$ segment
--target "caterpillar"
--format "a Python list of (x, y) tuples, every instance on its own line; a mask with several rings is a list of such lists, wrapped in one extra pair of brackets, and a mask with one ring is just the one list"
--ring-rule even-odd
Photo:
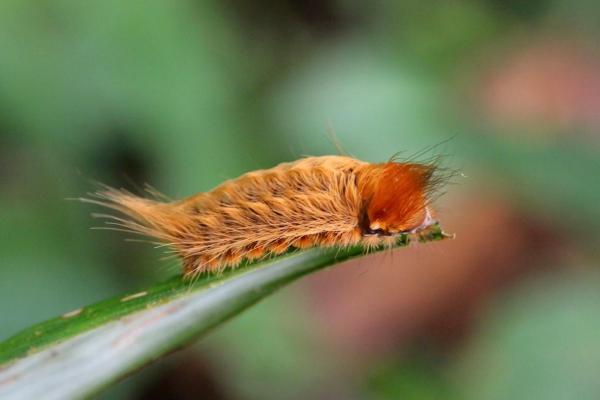
[(137, 196), (127, 191), (107, 187), (95, 193), (93, 202), (122, 213), (125, 217), (113, 217), (121, 228), (153, 238), (171, 247), (182, 259), (184, 276), (191, 277), (206, 271), (219, 271), (229, 267), (236, 267), (244, 260), (250, 261), (285, 252), (290, 248), (304, 249), (314, 246), (347, 246), (362, 244), (366, 247), (393, 244), (399, 234), (414, 234), (426, 229), (435, 223), (430, 203), (432, 193), (445, 180), (436, 163), (397, 162), (369, 163), (345, 156), (305, 157), (293, 162), (282, 163), (272, 168), (250, 172), (225, 182), (208, 192), (201, 193), (176, 201), (162, 201)]

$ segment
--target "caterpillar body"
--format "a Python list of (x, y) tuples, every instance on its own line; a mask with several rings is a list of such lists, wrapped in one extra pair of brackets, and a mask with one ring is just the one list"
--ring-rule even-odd
[(441, 181), (436, 165), (407, 162), (389, 162), (374, 164), (343, 156), (305, 157), (294, 162), (280, 164), (270, 169), (254, 171), (225, 182), (211, 191), (197, 194), (179, 201), (164, 202), (136, 196), (126, 191), (108, 188), (96, 193), (96, 199), (91, 201), (118, 211), (127, 217), (123, 218), (114, 217), (120, 227), (157, 239), (173, 248), (182, 259), (185, 275), (189, 277), (205, 271), (212, 271), (237, 266), (244, 260), (253, 260), (284, 252), (291, 247), (303, 249), (314, 246), (348, 246), (361, 243), (367, 247), (393, 243), (398, 234), (416, 233), (432, 225), (434, 221), (429, 202), (431, 193)]

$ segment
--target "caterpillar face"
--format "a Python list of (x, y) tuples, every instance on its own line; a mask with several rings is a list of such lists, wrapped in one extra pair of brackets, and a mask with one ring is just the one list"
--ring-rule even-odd
[(364, 236), (372, 235), (383, 236), (389, 236), (401, 234), (413, 234), (425, 230), (436, 223), (438, 222), (433, 218), (432, 213), (429, 207), (425, 207), (424, 213), (420, 212), (416, 214), (415, 219), (422, 214), (424, 214), (421, 221), (419, 224), (414, 223), (401, 225), (403, 227), (393, 226), (386, 226), (385, 222), (377, 220), (369, 224), (363, 232)]

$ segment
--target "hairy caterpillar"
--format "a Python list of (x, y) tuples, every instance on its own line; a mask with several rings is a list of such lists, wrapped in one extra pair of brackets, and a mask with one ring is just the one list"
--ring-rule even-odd
[(385, 163), (373, 164), (342, 156), (306, 157), (294, 162), (280, 164), (270, 169), (254, 171), (225, 182), (211, 191), (197, 194), (179, 201), (162, 202), (136, 196), (126, 191), (107, 188), (95, 194), (96, 200), (87, 200), (118, 211), (126, 215), (127, 219), (114, 217), (122, 228), (155, 238), (171, 247), (182, 257), (185, 276), (193, 276), (204, 271), (235, 267), (243, 260), (255, 260), (271, 254), (279, 254), (290, 248), (307, 248), (313, 246), (347, 246), (360, 243), (369, 246), (394, 243), (395, 236), (405, 233), (417, 233), (435, 223), (429, 203), (431, 193), (444, 179), (435, 164), (390, 161)]

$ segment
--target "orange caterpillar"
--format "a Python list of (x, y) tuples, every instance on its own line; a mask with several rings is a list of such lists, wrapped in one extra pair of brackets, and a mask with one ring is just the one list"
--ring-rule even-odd
[(428, 202), (431, 191), (443, 180), (434, 164), (389, 162), (373, 164), (342, 156), (322, 156), (305, 158), (268, 169), (249, 172), (236, 179), (227, 181), (209, 192), (197, 194), (179, 201), (163, 202), (142, 198), (121, 190), (109, 189), (96, 193), (97, 201), (91, 201), (116, 210), (126, 215), (128, 219), (115, 218), (122, 227), (157, 239), (173, 248), (182, 257), (185, 276), (194, 276), (200, 272), (237, 266), (243, 259), (252, 260), (284, 252), (291, 247), (303, 249), (313, 246), (347, 246), (360, 243), (370, 246), (393, 243), (397, 234), (419, 232), (434, 223)]

